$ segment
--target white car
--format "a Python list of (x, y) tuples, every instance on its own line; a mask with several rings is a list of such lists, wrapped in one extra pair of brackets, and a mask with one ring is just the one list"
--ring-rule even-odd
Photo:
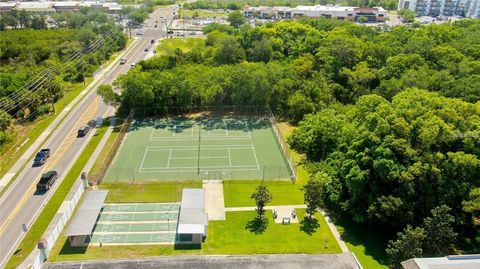
[(130, 65), (130, 68), (134, 68), (136, 65), (137, 64), (133, 63)]

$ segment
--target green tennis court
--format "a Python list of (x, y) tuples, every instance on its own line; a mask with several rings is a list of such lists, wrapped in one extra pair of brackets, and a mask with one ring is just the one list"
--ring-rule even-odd
[(106, 181), (166, 180), (221, 179), (291, 179), (291, 174), (286, 161), (280, 148), (269, 120), (263, 117), (221, 116), (203, 116), (192, 118), (183, 117), (141, 120), (134, 120), (115, 158), (104, 179)]
[(170, 244), (175, 242), (179, 209), (179, 204), (175, 203), (161, 203), (157, 204), (154, 203), (150, 204), (105, 204), (95, 226), (90, 242), (95, 245), (100, 244), (104, 245), (131, 244), (137, 244), (141, 243), (148, 244)]

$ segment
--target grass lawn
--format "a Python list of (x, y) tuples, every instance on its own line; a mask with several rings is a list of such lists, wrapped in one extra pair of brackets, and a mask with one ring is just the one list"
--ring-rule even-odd
[(387, 241), (384, 235), (377, 230), (372, 229), (365, 226), (356, 224), (349, 220), (335, 220), (334, 223), (350, 251), (354, 252), (359, 261), (364, 268), (371, 268), (388, 269), (388, 260), (385, 251), (384, 251), (387, 245)]
[[(54, 104), (56, 114), (51, 114), (34, 122), (28, 124), (20, 127), (16, 133), (16, 136), (13, 141), (8, 144), (2, 146), (0, 152), (1, 156), (0, 161), (0, 177), (3, 177), (11, 167), (20, 157), (52, 122), (67, 105), (71, 103), (71, 101), (86, 87), (81, 83), (76, 83), (69, 86), (63, 97)], [(87, 85), (94, 79), (90, 77), (86, 81)], [(27, 141), (23, 146), (19, 146), (26, 141)], [(10, 183), (14, 181), (13, 178)], [(4, 188), (5, 191), (8, 188)]]
[[(251, 180), (249, 181), (235, 180), (225, 181), (223, 185), (224, 193), (225, 207), (255, 206), (255, 201), (250, 198), (255, 189), (261, 182), (260, 180)], [(290, 181), (264, 181), (268, 189), (272, 194), (272, 202), (268, 205), (299, 205), (304, 203), (303, 196), (303, 191), (301, 190), (302, 184), (294, 184)]]
[[(241, 212), (227, 212), (227, 221), (209, 221), (207, 240), (200, 249), (176, 249), (172, 246), (151, 245), (111, 246), (80, 248), (73, 248), (69, 246), (66, 237), (61, 237), (52, 251), (49, 261), (84, 260), (94, 259), (136, 258), (160, 255), (184, 255), (207, 254), (211, 255), (220, 254), (241, 254), (296, 253), (339, 253), (340, 249), (323, 218), (319, 215), (316, 216), (320, 221), (320, 228), (310, 236), (300, 230), (300, 224), (283, 225), (274, 223), (271, 218), (267, 229), (262, 235), (256, 235), (245, 229), (247, 222), (255, 217), (255, 211), (245, 211)], [(296, 210), (299, 216), (304, 215), (304, 210)], [(267, 210), (267, 216), (271, 216), (272, 212)]]
[(99, 173), (102, 165), (110, 150), (115, 141), (119, 134), (119, 132), (118, 128), (114, 128), (114, 129), (107, 141), (104, 148), (96, 160), (89, 172), (90, 175), (93, 175)]
[(56, 213), (76, 180), (79, 176), (83, 168), (105, 133), (108, 127), (101, 127), (96, 132), (76, 161), (69, 172), (65, 177), (58, 188), (32, 226), (7, 264), (5, 268), (16, 268), (30, 253), (33, 250)]
[(180, 18), (186, 17), (193, 18), (195, 11), (198, 16), (198, 18), (218, 18), (227, 17), (228, 13), (226, 12), (211, 11), (198, 9), (196, 10), (181, 9), (179, 13)]
[(202, 188), (202, 181), (181, 181), (179, 182), (143, 182), (132, 184), (121, 182), (113, 182), (103, 183), (99, 185), (99, 188), (109, 190), (109, 193), (106, 200), (107, 203), (125, 203), (142, 202), (149, 203), (172, 202), (177, 202), (181, 201), (181, 196), (183, 188)]
[(168, 39), (162, 39), (156, 49), (156, 54), (162, 56), (173, 55), (175, 50), (175, 49), (179, 49), (183, 52), (186, 53), (190, 51), (200, 43), (204, 43), (204, 39), (194, 38), (172, 38)]

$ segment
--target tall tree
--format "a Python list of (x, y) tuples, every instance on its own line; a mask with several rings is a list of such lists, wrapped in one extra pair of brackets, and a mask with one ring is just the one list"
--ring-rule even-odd
[(228, 14), (227, 20), (230, 24), (233, 27), (237, 28), (246, 23), (246, 20), (242, 13), (239, 11), (233, 11)]
[(453, 231), (454, 218), (450, 213), (451, 209), (447, 205), (442, 205), (431, 210), (431, 216), (424, 219), (423, 226), (426, 235), (423, 248), (425, 254), (429, 256), (444, 256), (452, 253), (454, 241), (455, 243), (457, 234)]
[(399, 232), (395, 241), (390, 240), (387, 247), (386, 252), (389, 258), (392, 268), (400, 269), (403, 267), (399, 264), (406, 260), (413, 258), (422, 257), (423, 253), (422, 246), (422, 241), (426, 238), (425, 231), (421, 228), (412, 228), (409, 224), (403, 232)]

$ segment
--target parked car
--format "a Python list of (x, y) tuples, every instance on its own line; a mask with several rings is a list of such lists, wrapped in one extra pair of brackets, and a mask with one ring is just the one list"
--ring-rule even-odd
[(134, 68), (136, 65), (137, 64), (133, 63), (130, 65), (130, 68)]
[(89, 131), (90, 127), (88, 125), (84, 125), (86, 126), (83, 126), (78, 129), (78, 134), (77, 132), (78, 137), (84, 137)]
[(45, 163), (48, 158), (49, 158), (50, 154), (50, 149), (41, 149), (36, 155), (34, 159), (34, 164), (35, 166), (39, 166)]
[(189, 35), (196, 35), (196, 32), (195, 31), (191, 31), (190, 33), (189, 31)]
[(144, 52), (148, 52), (148, 47), (145, 47)]
[(155, 40), (153, 38), (151, 41), (151, 44), (155, 43)]
[(174, 34), (174, 31), (170, 30), (169, 31), (168, 29), (167, 34), (172, 35)]
[(37, 183), (36, 188), (37, 190), (42, 191), (48, 191), (53, 185), (58, 177), (58, 173), (55, 171), (49, 171), (49, 172), (42, 174), (42, 175), (39, 182)]

